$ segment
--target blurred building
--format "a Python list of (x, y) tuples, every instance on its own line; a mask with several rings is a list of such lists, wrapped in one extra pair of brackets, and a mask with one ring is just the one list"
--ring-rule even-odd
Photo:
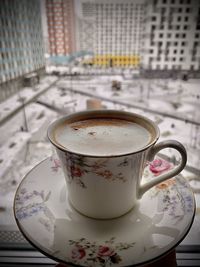
[(114, 66), (125, 67), (130, 66), (138, 68), (140, 64), (141, 48), (141, 40), (144, 24), (144, 10), (145, 8), (143, 0), (123, 0), (109, 0), (111, 1), (101, 0), (95, 1), (75, 0), (76, 16), (76, 43), (77, 49), (87, 51), (92, 51), (94, 55), (93, 64), (100, 66)]
[(75, 50), (75, 32), (74, 9), (74, 1), (72, 0), (46, 0), (46, 8), (47, 20), (49, 40), (49, 51), (50, 55), (54, 56), (61, 55), (67, 55), (73, 53)]
[(143, 39), (143, 50), (142, 65), (144, 70), (151, 75), (156, 76), (177, 76), (177, 73), (184, 73), (188, 72), (194, 76), (200, 76), (200, 1), (196, 0), (154, 0), (150, 1), (147, 1), (145, 17), (145, 27)]
[[(56, 6), (58, 14), (53, 16), (59, 17), (60, 25), (65, 25), (65, 30), (59, 30), (54, 21), (55, 29), (54, 36), (57, 30), (58, 38), (52, 36), (52, 13), (48, 18), (49, 31), (50, 37), (51, 55), (62, 53), (67, 54), (76, 51), (83, 51), (90, 52), (95, 56), (91, 59), (84, 62), (91, 65), (109, 67), (130, 67), (141, 70), (141, 73), (150, 77), (170, 77), (177, 76), (178, 73), (185, 74), (190, 73), (193, 77), (200, 76), (200, 1), (196, 0), (111, 0), (59, 0), (47, 0), (47, 8), (49, 9), (48, 5)], [(66, 42), (68, 50), (63, 48), (64, 38), (68, 38)], [(63, 15), (68, 12), (68, 16)]]
[(45, 66), (43, 45), (40, 10), (40, 0), (19, 0), (21, 1), (15, 0), (11, 1), (1, 0), (0, 3), (0, 89), (1, 93), (0, 97), (0, 101), (5, 99), (18, 90), (22, 86), (24, 74), (25, 75), (32, 72), (42, 72)]

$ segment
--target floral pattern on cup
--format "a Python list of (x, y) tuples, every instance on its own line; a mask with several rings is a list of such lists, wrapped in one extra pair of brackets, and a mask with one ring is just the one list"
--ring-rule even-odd
[(122, 256), (120, 255), (120, 251), (129, 249), (135, 246), (135, 242), (132, 243), (120, 242), (117, 243), (115, 237), (112, 237), (110, 240), (106, 241), (102, 244), (98, 244), (97, 242), (93, 242), (86, 240), (88, 239), (83, 238), (76, 240), (69, 240), (69, 244), (72, 248), (71, 253), (71, 261), (76, 264), (83, 264), (87, 266), (100, 266), (104, 267), (114, 265), (112, 264), (117, 264), (122, 261)]
[(45, 202), (47, 202), (49, 199), (51, 195), (51, 191), (45, 194), (44, 190), (39, 191), (35, 190), (31, 191), (33, 192), (28, 192), (26, 188), (22, 188), (18, 193), (16, 196), (15, 202), (16, 204), (16, 216), (18, 220), (20, 220), (25, 219), (29, 217), (34, 216), (41, 212), (45, 212), (46, 211), (46, 207)]
[[(74, 182), (79, 185), (83, 188), (87, 188), (87, 186), (85, 182), (84, 181), (84, 175), (89, 173), (93, 173), (98, 176), (108, 181), (112, 181), (119, 180), (122, 182), (126, 182), (126, 178), (123, 175), (121, 171), (118, 172), (114, 174), (113, 172), (108, 169), (107, 165), (110, 159), (109, 158), (97, 159), (92, 161), (91, 159), (89, 162), (88, 158), (80, 155), (74, 155), (69, 153), (65, 153), (65, 157), (67, 169), (68, 181), (70, 183)], [(120, 164), (128, 164), (128, 161), (124, 162), (124, 158), (122, 163), (118, 164), (118, 168), (119, 167), (123, 166)]]

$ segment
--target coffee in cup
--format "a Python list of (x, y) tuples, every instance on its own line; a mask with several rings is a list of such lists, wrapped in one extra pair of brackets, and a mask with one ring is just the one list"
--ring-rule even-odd
[(150, 143), (151, 139), (151, 134), (146, 128), (141, 125), (134, 122), (124, 120), (120, 119), (108, 118), (97, 118), (92, 119), (88, 119), (69, 123), (63, 123), (56, 127), (54, 131), (54, 139), (56, 143), (69, 151), (72, 151), (79, 154), (98, 156), (105, 156), (128, 154), (141, 149)]

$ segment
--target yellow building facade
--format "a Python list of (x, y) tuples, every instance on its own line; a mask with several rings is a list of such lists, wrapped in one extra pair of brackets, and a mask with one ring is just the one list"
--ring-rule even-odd
[(95, 55), (92, 59), (83, 63), (90, 64), (95, 66), (110, 67), (124, 67), (131, 66), (136, 68), (139, 67), (140, 63), (140, 56), (138, 55)]

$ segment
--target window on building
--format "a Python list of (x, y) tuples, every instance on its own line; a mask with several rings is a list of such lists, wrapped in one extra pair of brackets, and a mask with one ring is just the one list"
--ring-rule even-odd
[(178, 16), (177, 19), (177, 21), (181, 21), (181, 16)]
[(193, 62), (197, 61), (196, 60), (196, 58), (195, 54), (193, 54), (191, 60)]
[(157, 5), (157, 0), (154, 0), (153, 4), (156, 5)]
[(169, 38), (171, 38), (171, 33), (168, 33), (167, 36)]
[(179, 38), (179, 33), (178, 33), (174, 36), (177, 38)]
[(152, 20), (151, 18), (152, 21), (156, 21), (156, 16), (152, 16)]
[(177, 52), (176, 48), (173, 52), (175, 55)]
[(163, 43), (162, 41), (159, 41), (158, 44), (159, 47), (161, 47)]
[(159, 36), (161, 39), (163, 37), (163, 33), (160, 33)]

